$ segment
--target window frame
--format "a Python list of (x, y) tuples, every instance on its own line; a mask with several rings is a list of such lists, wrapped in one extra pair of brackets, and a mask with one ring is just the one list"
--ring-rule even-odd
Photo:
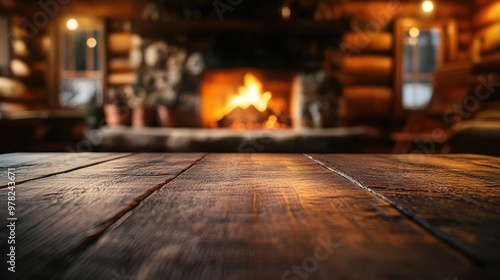
[(441, 30), (439, 57), (439, 62), (438, 67), (445, 63), (453, 61), (457, 58), (457, 30), (456, 21), (453, 19), (427, 19), (405, 18), (401, 18), (397, 20), (396, 19), (394, 37), (395, 35), (395, 41), (394, 94), (394, 115), (396, 119), (402, 119), (408, 116), (412, 112), (419, 111), (417, 110), (407, 109), (403, 108), (402, 97), (403, 73), (402, 72), (404, 51), (403, 46), (404, 34), (413, 27), (426, 30), (429, 29), (437, 28)]
[[(62, 83), (64, 78), (71, 77), (94, 77), (101, 78), (102, 82), (101, 90), (102, 94), (96, 105), (103, 104), (107, 87), (107, 59), (106, 55), (107, 35), (106, 21), (102, 18), (74, 15), (64, 15), (55, 20), (49, 30), (52, 43), (53, 43), (49, 56), (51, 62), (49, 86), (50, 93), (49, 98), (49, 107), (56, 110), (60, 109), (84, 112), (84, 108), (80, 107), (74, 107), (64, 106), (60, 104), (60, 96), (62, 89)], [(99, 67), (100, 71), (66, 71), (64, 68), (64, 60), (63, 58), (65, 49), (64, 42), (65, 44), (64, 32), (68, 30), (66, 26), (66, 21), (71, 18), (77, 19), (79, 25), (79, 29), (83, 26), (85, 30), (89, 26), (94, 26), (99, 29), (100, 34), (99, 38), (96, 38), (98, 42), (97, 46), (99, 59)], [(84, 76), (77, 72), (85, 73)]]

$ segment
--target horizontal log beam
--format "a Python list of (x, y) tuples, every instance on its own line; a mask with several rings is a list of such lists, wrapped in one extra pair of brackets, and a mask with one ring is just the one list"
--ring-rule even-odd
[(344, 35), (343, 40), (341, 47), (343, 47), (350, 52), (357, 53), (383, 53), (392, 51), (393, 47), (393, 34), (389, 32), (370, 33), (358, 32), (352, 32)]
[(500, 21), (500, 1), (497, 1), (483, 7), (480, 11), (476, 13), (473, 20), (475, 27), (480, 28), (496, 23)]
[(344, 84), (352, 85), (353, 84), (362, 84), (385, 85), (391, 83), (393, 76), (393, 66), (394, 62), (393, 58), (389, 56), (363, 55), (351, 56), (345, 59), (342, 68), (342, 73), (344, 77)]
[(344, 88), (343, 93), (346, 105), (346, 110), (345, 117), (350, 120), (354, 119), (375, 118), (382, 118), (390, 116), (392, 101), (393, 91), (391, 87), (371, 86), (349, 86)]

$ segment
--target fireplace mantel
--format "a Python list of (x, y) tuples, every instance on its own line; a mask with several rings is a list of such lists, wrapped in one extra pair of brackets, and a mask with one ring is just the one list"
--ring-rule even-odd
[(254, 130), (214, 129), (188, 128), (142, 128), (120, 127), (103, 127), (86, 136), (88, 141), (94, 144), (94, 149), (100, 151), (149, 151), (184, 152), (235, 152), (250, 153), (254, 152), (287, 153), (293, 152), (324, 153), (355, 153), (364, 152), (363, 148), (380, 136), (380, 131), (367, 127), (354, 127), (319, 129)]

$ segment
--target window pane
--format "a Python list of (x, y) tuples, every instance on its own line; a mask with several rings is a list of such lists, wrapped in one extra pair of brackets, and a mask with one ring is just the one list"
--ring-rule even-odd
[(418, 71), (424, 73), (432, 73), (436, 70), (439, 42), (439, 31), (427, 30), (429, 31), (422, 31), (418, 38), (418, 45), (420, 57), (419, 62), (419, 67)]
[(408, 81), (403, 81), (403, 94), (402, 99), (403, 107), (407, 109), (421, 109), (425, 108), (431, 99), (432, 95), (432, 85), (428, 82), (422, 81), (418, 82)]
[(63, 35), (63, 41), (62, 56), (63, 60), (62, 62), (63, 70), (67, 70), (65, 71), (71, 70), (70, 65), (70, 57), (69, 50), (72, 46), (71, 44), (70, 46), (71, 38), (71, 34), (67, 32), (64, 32)]
[(87, 18), (83, 18), (79, 20), (79, 26), (77, 30), (68, 30), (62, 21), (61, 32), (62, 45), (61, 56), (62, 62), (61, 66), (63, 71), (61, 72), (60, 83), (59, 104), (64, 107), (84, 107), (91, 101), (95, 101), (96, 105), (100, 105), (103, 100), (103, 78), (101, 56), (103, 44), (98, 37), (103, 35), (103, 26), (102, 21)]
[(94, 71), (98, 71), (101, 70), (100, 67), (100, 63), (99, 50), (100, 46), (102, 43), (100, 40), (100, 32), (98, 31), (94, 31), (93, 34), (93, 38), (96, 40), (97, 44), (92, 50), (93, 50), (93, 59)]
[(68, 107), (82, 107), (86, 105), (92, 98), (96, 93), (96, 100), (102, 100), (102, 79), (76, 78), (71, 79), (63, 79), (62, 84), (62, 88), (59, 99), (61, 105)]
[[(404, 49), (403, 64), (403, 73), (411, 73), (413, 68), (413, 58), (412, 60), (413, 54), (413, 46), (408, 42), (406, 43), (405, 44)], [(410, 38), (405, 38), (405, 40), (410, 40)]]
[(75, 35), (75, 52), (74, 56), (75, 62), (75, 70), (78, 71), (86, 71), (87, 69), (86, 63), (87, 37), (87, 32), (85, 31), (77, 31)]
[(428, 104), (432, 97), (432, 89), (431, 78), (436, 69), (439, 60), (440, 36), (440, 29), (434, 29), (422, 30), (414, 29), (404, 35), (403, 49), (403, 60), (402, 75), (403, 79), (402, 88), (402, 102), (403, 108), (411, 110), (424, 109)]

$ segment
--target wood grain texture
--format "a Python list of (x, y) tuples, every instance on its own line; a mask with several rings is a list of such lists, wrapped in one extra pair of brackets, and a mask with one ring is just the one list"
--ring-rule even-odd
[(500, 159), (492, 157), (468, 155), (431, 156), (427, 155), (394, 155), (390, 156), (372, 155), (357, 156), (355, 160), (349, 155), (312, 155), (311, 157), (335, 172), (349, 178), (358, 184), (382, 197), (435, 235), (441, 238), (480, 264), (500, 275), (500, 215)]
[[(56, 276), (58, 271), (66, 266), (74, 256), (91, 244), (110, 226), (149, 196), (201, 158), (200, 154), (138, 154), (122, 158), (70, 172), (28, 182), (19, 187), (16, 192), (16, 215), (18, 219), (16, 227), (16, 259), (18, 266), (14, 279), (48, 279)], [(7, 205), (7, 190), (0, 190), (0, 205)], [(0, 234), (7, 234), (6, 220), (2, 218), (0, 222)], [(8, 245), (4, 241), (0, 245), (0, 252), (7, 252)], [(7, 207), (0, 207), (0, 217), (6, 217)], [(54, 159), (63, 165), (64, 161), (56, 159), (65, 155), (54, 155)], [(1, 261), (6, 264), (6, 254), (2, 254)], [(8, 270), (2, 268), (0, 276)], [(37, 167), (37, 161), (32, 161), (33, 166)], [(18, 174), (23, 173), (22, 169), (17, 169)]]
[[(27, 181), (49, 176), (55, 174), (67, 172), (76, 169), (130, 155), (131, 154), (101, 153), (73, 153), (70, 152), (66, 153), (13, 153), (0, 155), (0, 168), (3, 172), (10, 168), (16, 168), (16, 184), (20, 184)], [(0, 177), (0, 188), (5, 188), (7, 184), (8, 180), (6, 173), (5, 176)]]
[[(107, 279), (119, 275), (128, 279), (379, 279), (469, 279), (485, 277), (470, 261), (407, 219), (387, 203), (369, 192), (301, 155), (225, 154), (210, 154), (146, 200), (129, 215), (121, 219), (92, 246), (81, 255), (60, 278), (65, 279)], [(293, 266), (302, 267), (299, 272), (292, 272)]]

